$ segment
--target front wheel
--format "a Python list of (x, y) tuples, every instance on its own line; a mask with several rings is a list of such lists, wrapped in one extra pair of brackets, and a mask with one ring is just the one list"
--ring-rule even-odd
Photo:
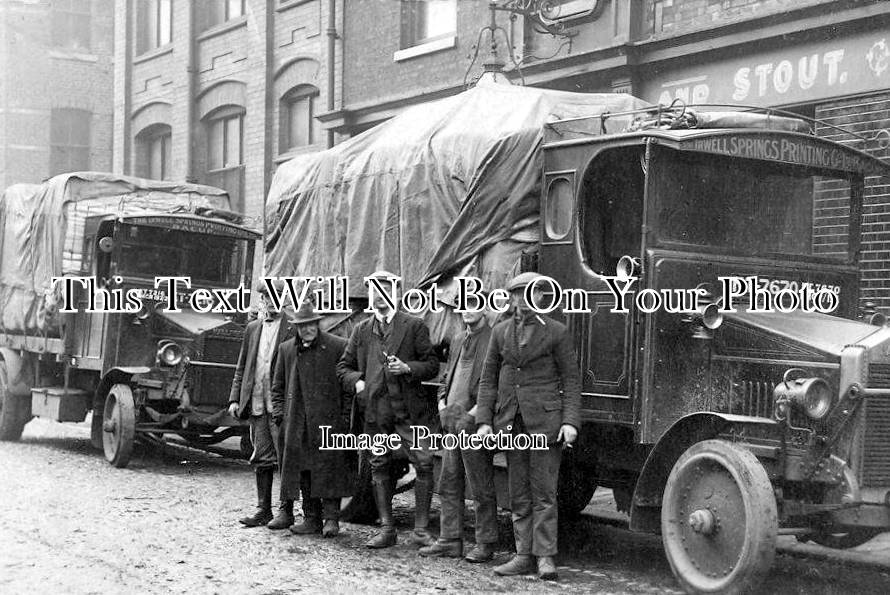
[(664, 547), (673, 572), (686, 591), (692, 593), (740, 593), (756, 588), (771, 567), (775, 554), (777, 530), (777, 508), (773, 489), (765, 470), (753, 453), (723, 440), (708, 440), (692, 445), (676, 462), (667, 481), (662, 502), (661, 523)]
[(103, 448), (106, 459), (114, 466), (118, 468), (126, 467), (131, 457), (135, 438), (135, 425), (136, 419), (134, 399), (130, 387), (124, 384), (114, 384), (109, 392), (105, 402), (102, 427), (103, 433)]

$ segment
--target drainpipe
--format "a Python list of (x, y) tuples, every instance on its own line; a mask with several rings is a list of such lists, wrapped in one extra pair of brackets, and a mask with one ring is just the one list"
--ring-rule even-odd
[[(337, 0), (328, 0), (327, 54), (327, 111), (332, 112), (335, 107), (335, 102), (334, 98), (335, 92), (335, 45), (337, 37), (336, 22), (336, 6)], [(334, 146), (335, 134), (333, 129), (327, 129), (327, 147), (330, 148)]]

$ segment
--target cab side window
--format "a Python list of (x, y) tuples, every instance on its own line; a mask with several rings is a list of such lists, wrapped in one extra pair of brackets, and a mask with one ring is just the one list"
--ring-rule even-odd
[(598, 155), (587, 171), (580, 191), (580, 241), (583, 257), (588, 267), (598, 274), (613, 275), (619, 259), (625, 255), (640, 256), (644, 182), (642, 159), (643, 153), (639, 147), (608, 150)]

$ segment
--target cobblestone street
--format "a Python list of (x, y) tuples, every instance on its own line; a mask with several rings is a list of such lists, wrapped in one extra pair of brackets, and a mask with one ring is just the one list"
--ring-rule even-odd
[[(114, 469), (88, 445), (88, 426), (56, 424), (34, 419), (27, 427), (21, 443), (0, 443), (1, 497), (5, 505), (0, 516), (0, 591), (5, 593), (94, 592), (196, 593), (367, 592), (574, 592), (667, 593), (679, 590), (662, 552), (660, 538), (596, 523), (590, 514), (561, 527), (560, 582), (547, 584), (534, 578), (498, 578), (488, 565), (472, 565), (462, 561), (421, 558), (406, 541), (411, 522), (409, 491), (396, 502), (401, 542), (394, 548), (373, 553), (362, 546), (374, 529), (366, 525), (345, 524), (338, 539), (303, 538), (264, 529), (242, 529), (235, 520), (253, 507), (253, 478), (246, 463), (177, 446), (139, 447), (128, 469)], [(854, 567), (828, 561), (779, 555), (765, 586), (767, 592), (795, 593), (890, 592), (890, 576), (879, 569)], [(508, 513), (501, 513), (499, 559), (506, 559), (511, 547)]]

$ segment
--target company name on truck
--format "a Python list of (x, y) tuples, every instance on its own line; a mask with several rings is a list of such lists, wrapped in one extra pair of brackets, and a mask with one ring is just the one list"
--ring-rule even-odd
[(740, 136), (726, 136), (703, 139), (695, 139), (692, 148), (697, 151), (716, 153), (735, 157), (779, 161), (813, 167), (847, 170), (860, 166), (858, 158), (839, 148), (819, 146), (797, 139), (778, 139)]

